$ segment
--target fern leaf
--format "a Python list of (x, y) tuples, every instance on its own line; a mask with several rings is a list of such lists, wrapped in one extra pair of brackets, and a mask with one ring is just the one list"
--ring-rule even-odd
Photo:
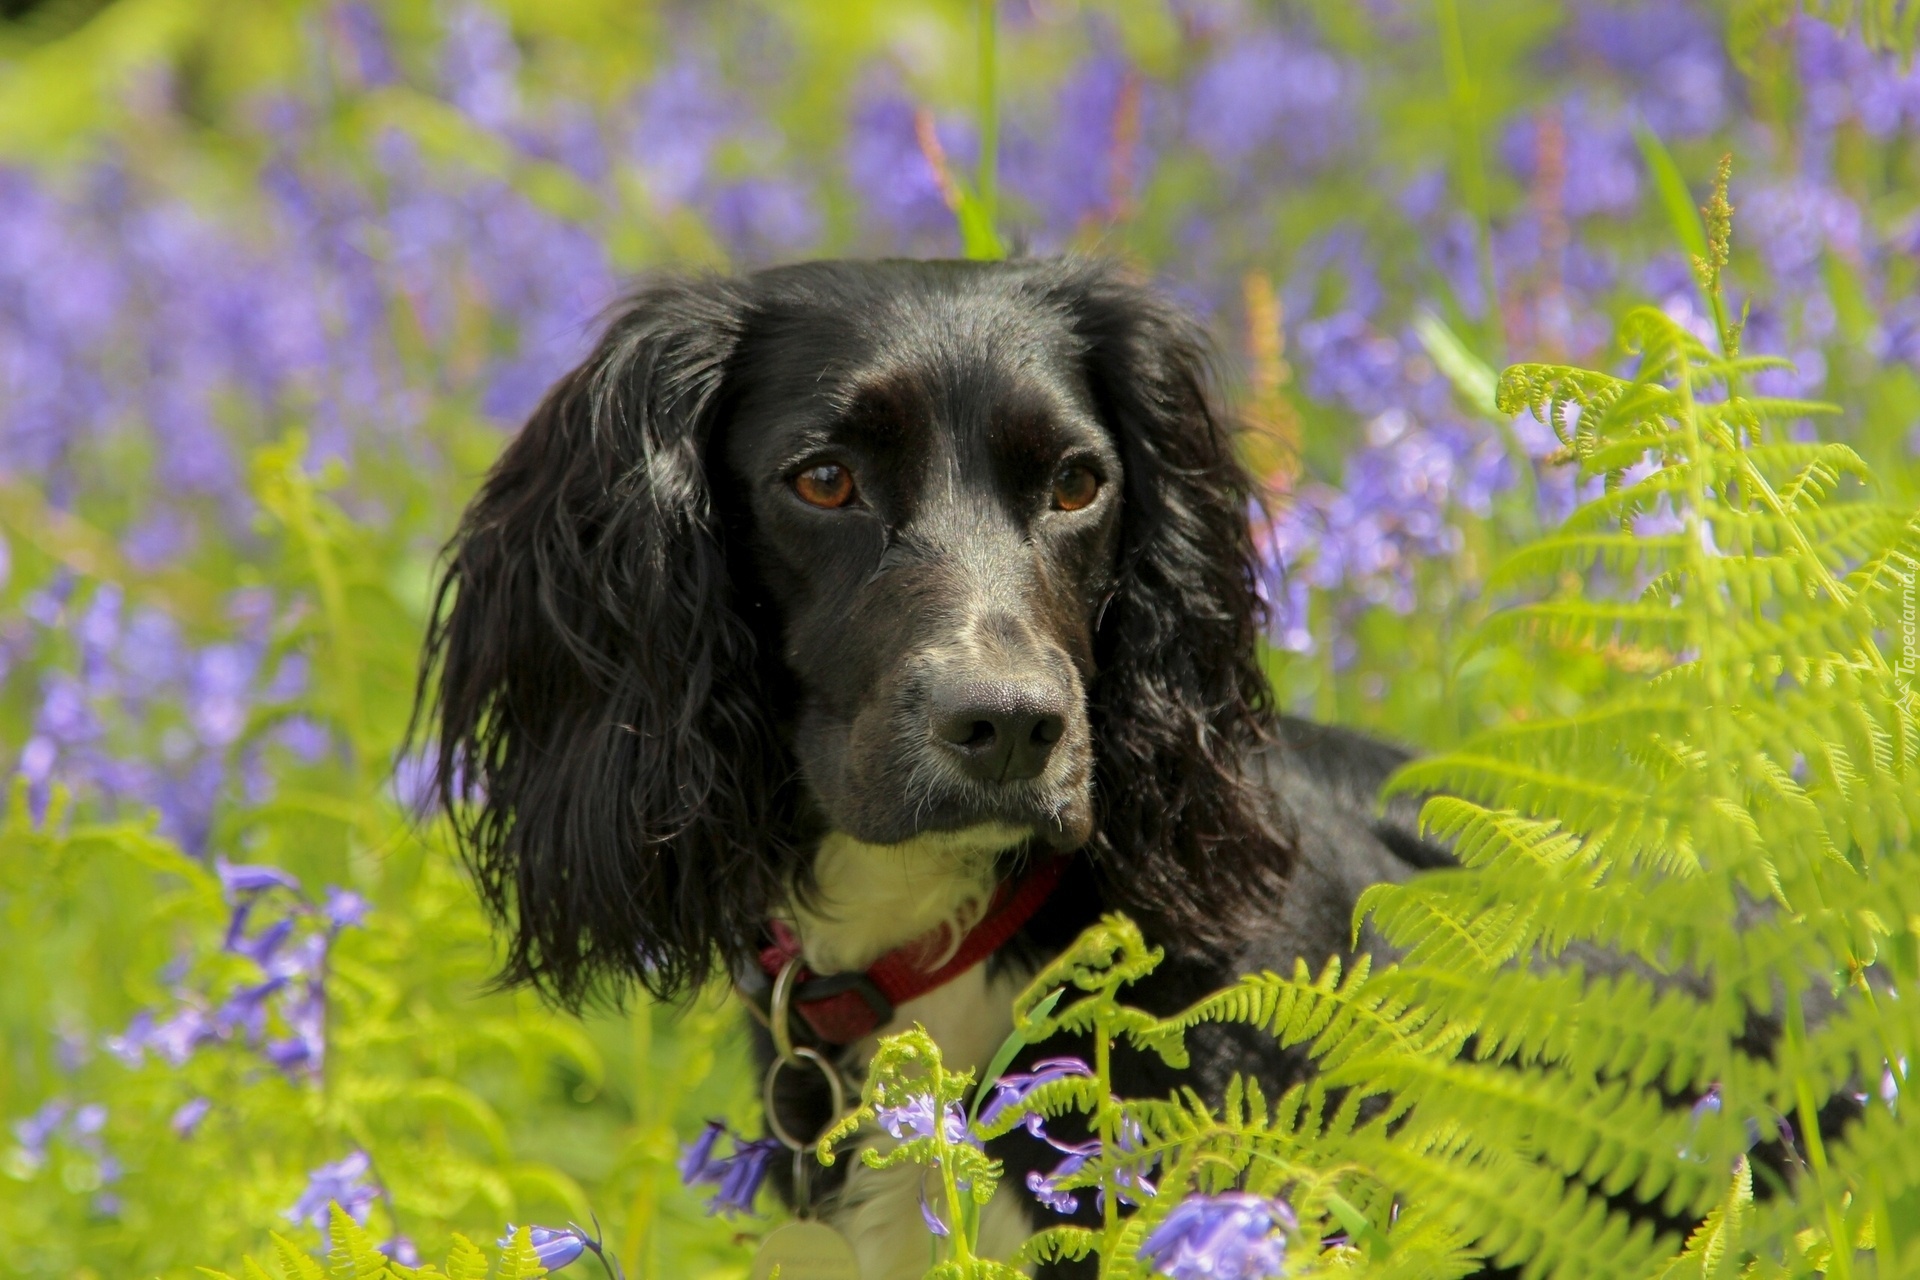
[(532, 1246), (529, 1227), (524, 1226), (517, 1227), (502, 1252), (497, 1280), (538, 1280), (547, 1274)]
[(287, 1280), (327, 1280), (326, 1274), (319, 1263), (298, 1246), (276, 1232), (271, 1235), (276, 1258)]
[(376, 1249), (370, 1235), (336, 1202), (329, 1205), (329, 1224), (332, 1247), (328, 1254), (332, 1280), (385, 1280), (390, 1275), (387, 1257)]
[(1682, 1253), (1661, 1272), (1659, 1280), (1707, 1280), (1727, 1274), (1727, 1265), (1739, 1247), (1749, 1218), (1753, 1199), (1751, 1170), (1746, 1157), (1738, 1160), (1727, 1193), (1695, 1230)]
[(1084, 1227), (1066, 1226), (1052, 1226), (1032, 1235), (1020, 1247), (1011, 1261), (1013, 1267), (1025, 1269), (1044, 1265), (1079, 1261), (1090, 1256), (1097, 1250), (1099, 1234)]
[(447, 1280), (486, 1280), (489, 1266), (485, 1253), (464, 1235), (454, 1233), (445, 1268)]

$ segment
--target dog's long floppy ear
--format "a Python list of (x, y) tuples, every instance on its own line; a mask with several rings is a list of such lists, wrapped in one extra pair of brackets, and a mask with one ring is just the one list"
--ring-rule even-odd
[(1214, 397), (1207, 338), (1184, 312), (1110, 265), (1070, 263), (1063, 298), (1086, 345), (1090, 385), (1121, 451), (1124, 470), (1121, 546), (1114, 592), (1095, 643), (1099, 668), (1091, 692), (1101, 823), (1111, 891), (1136, 916), (1162, 925), (1161, 934), (1204, 943), (1227, 941), (1223, 925), (1280, 888), (1294, 842), (1255, 775), (1254, 752), (1271, 730), (1271, 692), (1256, 654), (1261, 620), (1255, 547), (1250, 527), (1251, 484)]
[(761, 921), (778, 851), (769, 846), (788, 768), (765, 715), (751, 632), (735, 610), (703, 454), (747, 307), (737, 284), (712, 280), (659, 283), (628, 301), (590, 358), (555, 387), (493, 468), (450, 544), (427, 642), (416, 714), (417, 732), (433, 739), (436, 801), (448, 811), (490, 912), (510, 927), (503, 981), (528, 983), (575, 1007), (605, 978), (616, 992), (632, 981), (666, 997), (707, 979), (716, 961), (745, 954)]

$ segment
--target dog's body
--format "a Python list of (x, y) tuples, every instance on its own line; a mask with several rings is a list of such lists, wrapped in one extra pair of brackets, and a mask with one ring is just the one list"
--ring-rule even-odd
[[(1346, 953), (1358, 892), (1446, 858), (1415, 838), (1406, 808), (1377, 813), (1377, 789), (1401, 756), (1366, 739), (1275, 717), (1257, 655), (1259, 624), (1249, 486), (1209, 388), (1203, 339), (1178, 312), (1110, 267), (1080, 262), (816, 264), (652, 288), (629, 303), (590, 360), (558, 386), (493, 471), (456, 538), (431, 640), (440, 787), (492, 909), (513, 923), (506, 975), (576, 1003), (596, 979), (631, 980), (669, 997), (720, 972), (754, 973), (774, 922), (791, 932), (812, 972), (842, 974), (930, 933), (957, 942), (1007, 880), (1052, 857), (1067, 861), (1046, 903), (989, 960), (896, 1007), (887, 1031), (922, 1022), (953, 1066), (981, 1069), (1010, 1028), (1009, 1001), (1029, 975), (1105, 911), (1126, 911), (1169, 957), (1129, 998), (1165, 1013), (1248, 972)], [(813, 1185), (815, 1203), (855, 1244), (867, 1280), (919, 1275), (927, 1256), (915, 1179), (842, 1162)], [(1239, 1070), (1278, 1090), (1304, 1063), (1244, 1027), (1198, 1033), (1185, 1083), (1209, 1093)], [(983, 1247), (1005, 1250), (1053, 1216), (1021, 1194), (1023, 1175), (1054, 1157), (1019, 1131), (999, 1141), (1011, 1178), (983, 1226)], [(776, 1102), (790, 1127), (827, 1109), (821, 1080), (787, 1070)], [(1166, 1095), (1176, 1081), (1147, 1061), (1122, 1054), (1114, 1068), (1123, 1094)], [(870, 1036), (827, 1051), (857, 1080)]]
[[(1377, 812), (1374, 796), (1401, 753), (1353, 734), (1283, 718), (1276, 743), (1261, 761), (1276, 804), (1293, 817), (1297, 853), (1281, 899), (1220, 957), (1196, 953), (1176, 938), (1150, 938), (1171, 953), (1158, 972), (1127, 991), (1129, 1002), (1168, 1015), (1250, 971), (1291, 972), (1297, 958), (1317, 972), (1329, 957), (1351, 955), (1354, 904), (1363, 888), (1448, 861), (1446, 853), (1416, 838), (1409, 805)], [(1027, 978), (1107, 909), (1094, 876), (1072, 871), (1040, 915), (993, 959), (924, 997), (902, 1004), (878, 1035), (922, 1024), (941, 1047), (944, 1061), (954, 1068), (981, 1071), (1012, 1029), (1011, 1002)], [(917, 1277), (926, 1267), (927, 1245), (917, 1206), (922, 1187), (917, 1169), (874, 1171), (845, 1158), (831, 1170), (813, 1175), (827, 1215), (852, 1241), (866, 1277)], [(1209, 1026), (1191, 1033), (1192, 1067), (1175, 1074), (1153, 1057), (1117, 1052), (1114, 1075), (1122, 1096), (1165, 1097), (1183, 1085), (1217, 1099), (1235, 1072), (1254, 1077), (1274, 1097), (1307, 1070), (1305, 1056), (1244, 1027)], [(1009, 1168), (1004, 1190), (983, 1218), (981, 1245), (988, 1255), (1004, 1257), (1038, 1227), (1064, 1220), (1020, 1193), (1028, 1171), (1047, 1172), (1060, 1153), (1016, 1130), (989, 1147)], [(779, 1100), (784, 1112), (818, 1120), (827, 1110), (822, 1084), (802, 1071)], [(1061, 1037), (1025, 1050), (1014, 1063), (1021, 1070), (1038, 1058), (1067, 1054), (1088, 1057), (1086, 1046)], [(872, 1037), (840, 1050), (837, 1064), (850, 1079), (858, 1079), (875, 1045)], [(867, 949), (903, 943), (919, 935), (904, 924), (891, 938), (874, 937), (859, 926), (865, 916), (845, 913)], [(850, 953), (835, 937), (834, 921), (814, 919), (804, 937), (820, 939), (822, 954)], [(1069, 1117), (1050, 1123), (1053, 1136), (1070, 1142), (1086, 1139)], [(968, 877), (955, 877), (950, 898), (958, 904), (973, 900)], [(757, 1039), (760, 1067), (773, 1060), (772, 1041), (763, 1031)], [(1077, 1221), (1098, 1222), (1090, 1197), (1084, 1197)], [(836, 902), (833, 883), (822, 880), (821, 899)], [(786, 1197), (793, 1198), (784, 1167), (778, 1171)], [(1376, 942), (1363, 934), (1361, 950), (1372, 950)], [(1074, 1274), (1064, 1266), (1048, 1274)]]

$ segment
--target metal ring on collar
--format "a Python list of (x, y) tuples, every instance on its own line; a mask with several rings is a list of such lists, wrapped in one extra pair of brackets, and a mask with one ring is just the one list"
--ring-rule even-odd
[(801, 957), (794, 957), (785, 963), (774, 980), (769, 1004), (768, 1025), (779, 1060), (789, 1065), (799, 1066), (801, 1060), (798, 1054), (809, 1051), (796, 1049), (792, 1042), (789, 1004), (797, 974), (802, 965)]
[(813, 1049), (802, 1047), (794, 1050), (792, 1059), (775, 1058), (769, 1065), (763, 1083), (763, 1107), (769, 1129), (775, 1138), (792, 1151), (799, 1152), (807, 1150), (811, 1143), (804, 1143), (795, 1138), (780, 1120), (774, 1097), (774, 1085), (782, 1066), (811, 1064), (827, 1079), (831, 1102), (831, 1118), (822, 1130), (839, 1121), (845, 1112), (845, 1093), (838, 1071), (827, 1059)]

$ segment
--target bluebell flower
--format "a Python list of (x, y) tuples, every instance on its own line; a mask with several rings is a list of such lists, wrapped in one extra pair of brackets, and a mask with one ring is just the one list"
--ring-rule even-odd
[(1312, 162), (1323, 158), (1352, 135), (1351, 111), (1347, 101), (1352, 74), (1331, 55), (1304, 42), (1268, 31), (1222, 44), (1221, 51), (1196, 75), (1187, 106), (1187, 133), (1200, 148), (1222, 164), (1244, 172), (1247, 161), (1266, 148), (1283, 143), (1292, 158)]
[(1735, 79), (1720, 31), (1702, 12), (1656, 1), (1652, 3), (1579, 6), (1564, 40), (1572, 57), (1601, 59), (1612, 76), (1624, 80), (1635, 109), (1662, 138), (1696, 136), (1718, 128), (1732, 102)]
[(820, 218), (811, 190), (796, 181), (749, 177), (722, 186), (713, 196), (709, 214), (715, 232), (738, 259), (755, 262), (793, 254), (812, 244), (820, 231)]
[(253, 936), (248, 936), (243, 932), (230, 936), (226, 950), (253, 960), (264, 967), (270, 962), (279, 948), (294, 931), (294, 921), (290, 918), (284, 918), (269, 925)]
[(285, 888), (298, 893), (301, 889), (300, 882), (289, 873), (279, 868), (265, 865), (239, 865), (219, 857), (214, 864), (224, 890), (231, 897), (247, 894), (257, 894), (276, 888)]
[(972, 1133), (958, 1104), (950, 1103), (940, 1109), (937, 1119), (935, 1105), (931, 1095), (916, 1095), (900, 1106), (875, 1108), (875, 1116), (882, 1129), (895, 1139), (903, 1141), (934, 1136), (938, 1127), (948, 1143), (979, 1146), (980, 1142)]
[(15, 1123), (14, 1131), (29, 1164), (36, 1167), (44, 1162), (50, 1142), (70, 1113), (70, 1104), (59, 1098), (46, 1103), (32, 1115)]
[(330, 926), (335, 931), (361, 925), (372, 908), (366, 899), (357, 893), (335, 886), (328, 886), (322, 911)]
[(144, 1061), (145, 1048), (150, 1041), (155, 1022), (152, 1011), (143, 1010), (137, 1013), (121, 1033), (105, 1036), (101, 1046), (124, 1065), (134, 1068)]
[[(542, 1266), (550, 1272), (560, 1270), (578, 1259), (587, 1250), (588, 1242), (584, 1234), (573, 1228), (554, 1228), (532, 1226), (528, 1228), (531, 1245)], [(511, 1246), (516, 1227), (509, 1222), (505, 1235), (497, 1242), (502, 1249)]]
[[(1009, 1109), (1021, 1103), (1035, 1090), (1044, 1085), (1073, 1077), (1091, 1078), (1094, 1073), (1084, 1061), (1069, 1056), (1038, 1060), (1030, 1072), (1007, 1073), (993, 1083), (993, 1094), (980, 1114), (980, 1124), (990, 1126)], [(1035, 1114), (1027, 1117), (1028, 1129), (1039, 1137), (1039, 1130), (1033, 1126), (1040, 1118)]]
[(211, 1109), (211, 1101), (205, 1097), (196, 1097), (176, 1109), (170, 1118), (169, 1127), (176, 1137), (184, 1140), (192, 1137)]
[(520, 56), (507, 23), (501, 16), (480, 4), (462, 4), (448, 12), (447, 34), (441, 53), (443, 83), (452, 102), (483, 127), (500, 130), (514, 123), (521, 113), (518, 80)]
[(1718, 1115), (1723, 1109), (1724, 1104), (1720, 1084), (1716, 1082), (1690, 1107), (1689, 1139), (1679, 1148), (1678, 1155), (1684, 1159), (1698, 1159), (1697, 1154), (1692, 1149), (1702, 1123), (1710, 1116)]
[(267, 1001), (286, 985), (286, 979), (274, 978), (261, 983), (255, 983), (239, 988), (213, 1012), (213, 1029), (224, 1036), (239, 1036), (252, 1044), (267, 1032)]
[[(378, 1251), (402, 1266), (409, 1267), (418, 1266), (420, 1262), (420, 1255), (417, 1247), (411, 1239), (403, 1235), (397, 1235), (376, 1246)], [(547, 1270), (556, 1270), (557, 1266), (549, 1265)]]
[(1156, 1271), (1179, 1280), (1257, 1280), (1282, 1274), (1287, 1241), (1283, 1233), (1297, 1225), (1291, 1209), (1282, 1201), (1242, 1192), (1192, 1196), (1178, 1204), (1146, 1238), (1136, 1256)]
[(355, 1150), (339, 1160), (316, 1168), (310, 1172), (306, 1187), (297, 1201), (283, 1215), (290, 1221), (307, 1224), (325, 1232), (330, 1204), (336, 1203), (357, 1222), (364, 1223), (379, 1192), (369, 1180), (371, 1161), (365, 1151)]
[(376, 86), (391, 83), (398, 75), (381, 18), (372, 6), (359, 0), (348, 0), (333, 7), (330, 12), (331, 23), (340, 34), (354, 62), (353, 68), (362, 84)]
[(204, 1011), (191, 1005), (185, 1005), (168, 1018), (154, 1024), (144, 1042), (171, 1065), (178, 1067), (184, 1064), (200, 1046), (217, 1038), (217, 1029)]
[[(1041, 1203), (1059, 1213), (1068, 1214), (1078, 1210), (1079, 1198), (1060, 1184), (1081, 1172), (1087, 1163), (1099, 1157), (1103, 1145), (1097, 1137), (1081, 1143), (1066, 1143), (1047, 1133), (1038, 1116), (1028, 1116), (1024, 1123), (1029, 1131), (1066, 1157), (1049, 1173), (1030, 1171), (1025, 1180), (1029, 1190)], [(1158, 1193), (1148, 1175), (1158, 1160), (1158, 1155), (1122, 1161), (1113, 1170), (1112, 1181), (1117, 1199), (1123, 1204), (1142, 1205)], [(1124, 1117), (1117, 1136), (1116, 1149), (1123, 1157), (1145, 1148), (1144, 1135), (1136, 1119)], [(1103, 1185), (1096, 1193), (1096, 1202), (1104, 1209), (1106, 1189)]]
[(711, 1162), (713, 1149), (721, 1136), (729, 1131), (725, 1122), (720, 1120), (709, 1120), (704, 1126), (700, 1134), (683, 1150), (678, 1162), (677, 1169), (684, 1184), (691, 1185), (707, 1170)]
[(713, 155), (728, 135), (737, 132), (743, 123), (743, 108), (705, 62), (682, 58), (659, 70), (638, 97), (638, 118), (628, 148), (644, 174), (650, 198), (668, 206), (687, 203), (708, 185)]
[(1080, 1171), (1089, 1160), (1097, 1156), (1101, 1149), (1101, 1142), (1096, 1138), (1080, 1144), (1065, 1144), (1046, 1137), (1049, 1144), (1066, 1156), (1048, 1175), (1035, 1170), (1026, 1175), (1026, 1186), (1038, 1201), (1059, 1214), (1071, 1214), (1079, 1208), (1079, 1200), (1076, 1194), (1061, 1188), (1060, 1183)]
[(1812, 288), (1825, 254), (1829, 249), (1848, 259), (1858, 261), (1866, 234), (1864, 215), (1858, 204), (1843, 192), (1804, 176), (1766, 184), (1743, 195), (1739, 202), (1740, 233), (1759, 247), (1773, 273), (1786, 288)]
[[(954, 219), (942, 196), (936, 176), (918, 141), (914, 103), (903, 94), (890, 86), (862, 92), (849, 118), (843, 153), (848, 181), (858, 195), (862, 214), (894, 237), (896, 243), (949, 247), (955, 242)], [(969, 172), (978, 153), (978, 135), (962, 120), (938, 119), (935, 131), (951, 165), (959, 172)]]
[(923, 1180), (919, 1200), (919, 1207), (923, 1222), (932, 1236), (943, 1238), (949, 1237), (951, 1233), (946, 1223), (940, 1218), (927, 1198), (925, 1185)]
[[(772, 1166), (772, 1160), (784, 1149), (776, 1139), (743, 1140), (729, 1132), (723, 1122), (710, 1120), (699, 1136), (682, 1154), (678, 1167), (683, 1183), (688, 1186), (710, 1185), (717, 1189), (709, 1201), (708, 1212), (732, 1215), (738, 1212), (751, 1213), (758, 1192)], [(714, 1147), (724, 1132), (730, 1139), (734, 1150), (728, 1156), (714, 1156)]]

